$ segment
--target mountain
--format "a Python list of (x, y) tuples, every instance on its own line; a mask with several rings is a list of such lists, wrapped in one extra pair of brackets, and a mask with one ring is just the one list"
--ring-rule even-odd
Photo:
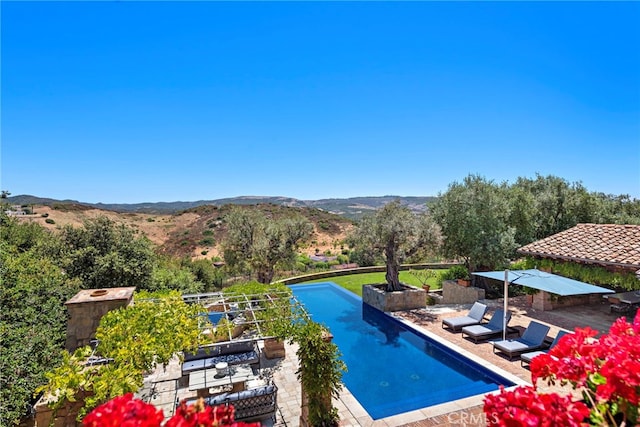
[(269, 204), (292, 207), (306, 207), (319, 209), (351, 219), (357, 219), (380, 208), (393, 200), (399, 200), (402, 204), (406, 205), (416, 212), (424, 212), (427, 208), (427, 203), (434, 201), (437, 197), (405, 196), (381, 196), (325, 199), (315, 200), (302, 200), (290, 197), (270, 196), (243, 196), (210, 200), (165, 202), (122, 204), (88, 203), (72, 200), (58, 200), (28, 195), (18, 195), (5, 199), (10, 204), (29, 205), (34, 204), (50, 206), (63, 204), (85, 206), (105, 210), (127, 213), (171, 214), (206, 205), (221, 206), (232, 204), (245, 205)]
[(423, 212), (427, 210), (427, 203), (435, 201), (437, 197), (401, 196), (391, 196), (365, 197), (359, 197), (340, 199), (341, 198), (305, 201), (306, 205), (320, 209), (352, 219), (357, 219), (382, 207), (386, 204), (395, 200), (399, 200), (402, 204), (408, 206), (413, 212)]

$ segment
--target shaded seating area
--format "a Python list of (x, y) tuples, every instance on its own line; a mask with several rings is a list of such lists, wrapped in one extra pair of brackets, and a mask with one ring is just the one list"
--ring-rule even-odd
[(291, 294), (287, 292), (274, 291), (268, 295), (259, 294), (225, 294), (218, 292), (203, 294), (184, 295), (183, 300), (188, 303), (200, 304), (207, 311), (200, 315), (199, 321), (202, 343), (196, 351), (183, 353), (178, 360), (175, 394), (171, 406), (173, 411), (180, 402), (192, 403), (202, 397), (208, 405), (232, 404), (235, 409), (235, 418), (242, 421), (274, 420), (278, 409), (277, 402), (278, 387), (273, 383), (273, 368), (268, 359), (285, 357), (269, 355), (266, 350), (268, 342), (273, 340), (264, 327), (266, 320), (262, 313), (271, 307), (292, 304)]
[[(503, 324), (503, 318), (505, 314), (504, 310), (498, 309), (493, 314), (489, 322), (485, 324), (467, 326), (462, 328), (462, 338), (466, 336), (473, 339), (476, 343), (481, 339), (486, 339), (503, 333), (504, 329)], [(511, 318), (512, 313), (507, 310), (506, 317), (507, 326)]]
[[(235, 410), (235, 419), (243, 421), (256, 421), (266, 419), (271, 419), (275, 421), (277, 406), (277, 387), (273, 384), (266, 384), (255, 388), (229, 393), (224, 393), (208, 397), (204, 399), (205, 404), (212, 406), (232, 404)], [(194, 400), (187, 401), (187, 404), (192, 404), (196, 402), (195, 398)]]
[(514, 355), (518, 355), (525, 352), (529, 352), (540, 348), (543, 346), (546, 336), (550, 329), (550, 327), (534, 321), (531, 321), (520, 338), (515, 339), (503, 340), (493, 342), (493, 353), (500, 352), (506, 354), (511, 361)]
[(256, 341), (248, 340), (246, 341), (234, 341), (215, 344), (199, 348), (196, 353), (185, 353), (182, 369), (183, 375), (193, 371), (207, 369), (214, 367), (217, 363), (226, 362), (229, 366), (240, 365), (250, 365), (255, 368), (259, 368), (260, 356), (259, 348)]
[(450, 318), (446, 318), (442, 320), (442, 328), (448, 327), (450, 329), (454, 332), (461, 330), (463, 327), (467, 326), (476, 325), (481, 323), (488, 309), (487, 305), (477, 302), (475, 302), (466, 316), (462, 316)]
[(570, 332), (564, 331), (559, 331), (555, 338), (547, 350), (539, 350), (523, 353), (520, 356), (521, 366), (524, 367), (530, 364), (532, 359), (541, 354), (545, 354), (555, 346), (563, 336)]

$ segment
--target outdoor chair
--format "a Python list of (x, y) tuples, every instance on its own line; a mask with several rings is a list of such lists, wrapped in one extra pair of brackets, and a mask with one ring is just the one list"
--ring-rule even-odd
[(525, 367), (525, 364), (530, 364), (532, 359), (538, 355), (547, 353), (550, 350), (557, 344), (561, 337), (570, 332), (560, 330), (547, 350), (540, 350), (529, 352), (524, 353), (520, 355), (521, 365), (523, 367)]
[(608, 300), (610, 304), (610, 312), (613, 313), (617, 313), (622, 314), (626, 313), (630, 311), (632, 307), (630, 304), (624, 303), (620, 300), (620, 298), (613, 297), (609, 297)]
[(450, 318), (446, 318), (442, 320), (442, 329), (446, 326), (455, 332), (461, 329), (466, 326), (468, 326), (480, 324), (486, 313), (488, 308), (486, 305), (478, 302), (475, 302), (466, 316), (462, 316)]
[(516, 339), (502, 340), (493, 342), (493, 350), (494, 354), (498, 351), (508, 355), (510, 361), (514, 355), (518, 355), (525, 352), (529, 352), (540, 348), (543, 346), (546, 336), (550, 329), (550, 327), (534, 321), (531, 321), (521, 337)]
[[(462, 328), (462, 338), (466, 335), (471, 338), (477, 343), (479, 339), (483, 339), (503, 333), (503, 322), (504, 310), (498, 309), (493, 314), (489, 322), (485, 324), (467, 326)], [(507, 316), (506, 323), (508, 324), (511, 318), (511, 312), (507, 310)]]

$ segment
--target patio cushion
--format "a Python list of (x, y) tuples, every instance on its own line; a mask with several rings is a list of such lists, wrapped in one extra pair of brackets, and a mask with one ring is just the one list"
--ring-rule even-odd
[(534, 321), (532, 320), (522, 336), (514, 340), (502, 340), (493, 342), (493, 348), (494, 354), (497, 350), (508, 355), (510, 361), (514, 355), (528, 351), (534, 350), (541, 347), (543, 344), (550, 327)]
[[(473, 338), (476, 343), (481, 338), (486, 338), (503, 333), (503, 321), (504, 311), (501, 309), (496, 310), (487, 324), (467, 326), (462, 328), (462, 336), (468, 335), (466, 336)], [(511, 312), (508, 310), (506, 322), (508, 324), (511, 318)]]
[(524, 366), (525, 363), (530, 364), (532, 359), (536, 357), (541, 354), (545, 354), (554, 347), (563, 336), (570, 333), (566, 331), (560, 330), (551, 344), (548, 350), (540, 350), (529, 352), (524, 353), (520, 354), (521, 366)]
[(442, 320), (442, 325), (443, 329), (446, 326), (455, 331), (459, 330), (465, 326), (480, 324), (488, 308), (486, 305), (476, 301), (466, 316), (462, 316), (450, 318), (446, 318)]

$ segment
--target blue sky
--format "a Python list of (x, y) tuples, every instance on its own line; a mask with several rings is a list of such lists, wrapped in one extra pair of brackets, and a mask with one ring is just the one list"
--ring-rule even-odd
[(550, 174), (582, 183), (591, 191), (640, 196), (640, 2), (259, 2), (2, 2), (1, 6), (1, 137), (1, 188), (12, 193), (93, 202), (120, 203), (211, 199), (244, 195), (279, 195), (306, 199), (382, 195), (436, 195), (471, 173), (499, 182)]

